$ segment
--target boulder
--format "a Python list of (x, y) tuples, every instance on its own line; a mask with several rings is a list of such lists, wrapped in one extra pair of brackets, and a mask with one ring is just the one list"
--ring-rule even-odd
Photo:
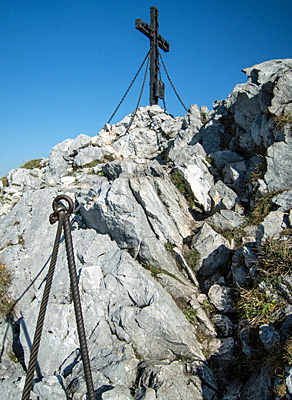
[(212, 212), (216, 212), (220, 210), (220, 209), (224, 209), (231, 210), (235, 205), (237, 198), (238, 200), (237, 194), (220, 180), (219, 179), (214, 186), (212, 186), (209, 192), (209, 196), (211, 197), (212, 203)]
[(222, 209), (219, 213), (215, 213), (214, 215), (207, 219), (207, 223), (211, 226), (217, 231), (219, 232), (232, 231), (237, 228), (238, 228), (246, 223), (246, 219), (242, 216), (231, 210), (226, 210)]
[(194, 237), (192, 241), (192, 248), (196, 249), (200, 253), (201, 259), (197, 267), (196, 267), (199, 274), (203, 276), (211, 275), (213, 273), (220, 267), (224, 266), (228, 263), (231, 251), (229, 242), (221, 235), (214, 230), (205, 222), (202, 227), (198, 233)]
[(212, 285), (208, 292), (208, 297), (210, 302), (215, 306), (217, 310), (222, 312), (224, 313), (233, 312), (234, 310), (233, 308), (232, 291), (229, 287), (218, 285), (220, 284), (216, 284)]
[(102, 162), (104, 157), (104, 152), (98, 147), (88, 146), (85, 148), (81, 149), (78, 153), (74, 158), (73, 163), (73, 167), (81, 167), (94, 161)]
[(267, 171), (265, 174), (264, 178), (270, 192), (271, 191), (286, 190), (291, 188), (292, 173), (291, 168), (291, 144), (282, 142), (275, 143), (267, 149), (266, 157), (267, 165)]
[(272, 386), (271, 381), (267, 367), (262, 367), (259, 374), (254, 372), (246, 384), (240, 395), (240, 399), (245, 400), (270, 400), (273, 398), (272, 391)]
[(212, 320), (215, 326), (217, 333), (219, 337), (227, 337), (232, 336), (232, 335), (234, 331), (234, 325), (231, 321), (228, 316), (219, 314), (215, 314), (212, 318)]
[(292, 190), (285, 190), (284, 192), (277, 195), (272, 199), (273, 203), (279, 206), (278, 211), (286, 212), (292, 209)]

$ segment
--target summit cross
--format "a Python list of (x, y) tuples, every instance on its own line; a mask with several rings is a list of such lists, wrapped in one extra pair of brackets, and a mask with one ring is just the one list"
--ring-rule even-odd
[(153, 6), (150, 9), (150, 26), (140, 18), (135, 20), (135, 28), (137, 29), (145, 35), (150, 39), (150, 101), (150, 105), (158, 104), (158, 98), (164, 99), (164, 83), (158, 78), (159, 66), (159, 55), (158, 46), (165, 52), (169, 52), (169, 44), (162, 36), (158, 34), (158, 9)]

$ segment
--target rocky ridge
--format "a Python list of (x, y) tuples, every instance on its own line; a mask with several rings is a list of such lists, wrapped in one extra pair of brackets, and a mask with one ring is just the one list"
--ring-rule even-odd
[[(61, 192), (75, 199), (75, 213), (72, 219), (72, 233), (94, 385), (97, 399), (171, 400), (176, 399), (276, 399), (292, 396), (292, 366), (288, 356), (292, 321), (292, 278), (288, 268), (292, 260), (291, 249), (292, 202), (291, 197), (292, 59), (268, 61), (244, 70), (248, 78), (246, 83), (237, 85), (227, 99), (215, 102), (212, 111), (192, 105), (184, 117), (174, 118), (158, 106), (140, 108), (127, 134), (131, 114), (116, 125), (107, 125), (95, 138), (84, 135), (64, 141), (53, 148), (49, 157), (13, 170), (0, 181), (1, 201), (0, 260), (13, 274), (9, 294), (15, 303), (13, 313), (0, 319), (0, 333), (2, 340), (0, 372), (2, 391), (7, 399), (20, 398), (37, 317), (56, 230), (48, 221), (53, 199)], [(68, 274), (65, 250), (61, 244), (40, 349), (32, 399), (86, 399), (86, 393)], [(12, 350), (16, 342), (23, 348), (25, 358), (16, 363)], [(273, 357), (286, 359), (284, 365), (277, 365), (282, 377), (271, 368)], [(271, 246), (285, 246), (283, 252), (289, 256), (280, 260)], [(280, 266), (272, 270), (271, 264)]]

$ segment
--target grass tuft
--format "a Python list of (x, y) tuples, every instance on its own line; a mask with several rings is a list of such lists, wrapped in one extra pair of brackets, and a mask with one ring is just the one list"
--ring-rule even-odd
[(268, 192), (264, 194), (258, 199), (254, 208), (254, 209), (249, 217), (249, 222), (252, 224), (259, 225), (265, 218), (270, 212), (270, 210), (273, 204), (272, 199), (277, 195), (283, 192), (282, 190), (280, 191), (276, 191)]
[(20, 168), (29, 169), (40, 168), (41, 164), (43, 160), (44, 159), (34, 159), (29, 161), (28, 161), (23, 164)]
[(276, 127), (277, 128), (283, 130), (286, 125), (291, 124), (292, 124), (292, 115), (289, 113), (283, 113), (281, 114), (273, 117), (273, 121)]
[(9, 315), (12, 311), (14, 301), (12, 300), (8, 291), (12, 281), (12, 274), (6, 266), (5, 264), (0, 263), (0, 314), (5, 317)]

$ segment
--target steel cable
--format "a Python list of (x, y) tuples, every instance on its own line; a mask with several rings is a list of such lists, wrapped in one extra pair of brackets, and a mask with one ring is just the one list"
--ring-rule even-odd
[(185, 106), (177, 92), (171, 79), (169, 75), (165, 65), (162, 58), (161, 54), (158, 49), (158, 52), (163, 65), (165, 72), (170, 83), (178, 99), (186, 111), (187, 111), (187, 110), (186, 106)]
[(149, 64), (150, 57), (148, 57), (148, 59), (144, 76), (144, 78), (142, 86), (139, 97), (136, 108), (133, 114), (128, 127), (127, 128), (126, 133), (125, 131), (124, 137), (128, 133), (132, 124), (137, 112), (140, 102), (144, 88), (147, 75)]
[(150, 50), (149, 50), (143, 61), (136, 74), (128, 88), (120, 102), (111, 116), (107, 123), (109, 124), (112, 119), (118, 110), (120, 106), (124, 100), (129, 91), (133, 84), (140, 72), (144, 64), (150, 53)]
[(81, 355), (87, 388), (88, 396), (88, 400), (95, 400), (95, 395), (93, 383), (87, 346), (84, 325), (81, 306), (76, 269), (73, 251), (73, 247), (70, 224), (67, 213), (64, 220), (64, 232), (68, 265), (69, 269), (71, 288), (74, 305), (77, 328), (79, 338), (80, 348)]
[(28, 369), (24, 388), (22, 396), (22, 400), (29, 400), (30, 392), (32, 388), (33, 378), (36, 365), (38, 352), (40, 343), (44, 320), (50, 292), (53, 277), (57, 258), (62, 229), (65, 214), (60, 215), (57, 231), (53, 249), (53, 251), (46, 282), (42, 300), (41, 303), (37, 322), (30, 357)]
[[(30, 392), (32, 388), (34, 374), (41, 337), (42, 330), (51, 287), (56, 263), (62, 230), (64, 227), (64, 233), (67, 257), (70, 279), (71, 289), (74, 305), (75, 314), (78, 334), (80, 346), (80, 350), (86, 382), (88, 398), (90, 400), (96, 400), (94, 389), (86, 340), (85, 332), (78, 286), (78, 282), (74, 257), (70, 223), (68, 214), (71, 214), (73, 210), (73, 202), (67, 195), (58, 195), (53, 203), (54, 212), (50, 216), (50, 222), (53, 223), (58, 220), (58, 226), (52, 254), (52, 256), (45, 287), (38, 317), (30, 358), (25, 384), (22, 396), (22, 400), (29, 400)], [(69, 203), (69, 210), (66, 209), (63, 204), (58, 201), (65, 200)]]

